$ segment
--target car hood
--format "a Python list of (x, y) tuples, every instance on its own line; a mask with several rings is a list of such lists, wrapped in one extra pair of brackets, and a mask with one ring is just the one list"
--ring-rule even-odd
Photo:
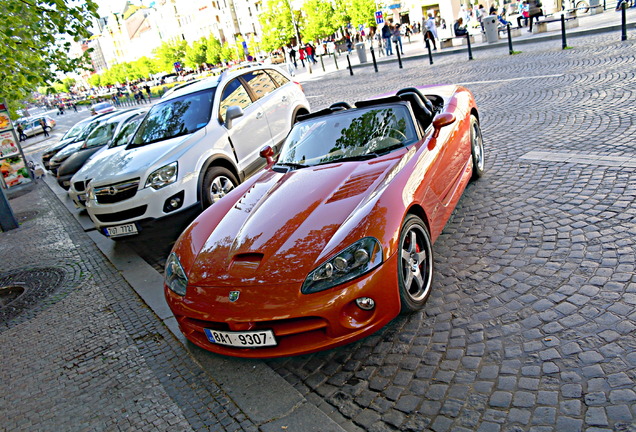
[(91, 166), (96, 168), (89, 177), (93, 179), (93, 184), (104, 185), (128, 180), (139, 176), (143, 181), (147, 175), (158, 168), (178, 160), (185, 151), (202, 138), (205, 134), (205, 127), (194, 133), (138, 147), (126, 148), (112, 153), (100, 159), (99, 163), (91, 163)]
[[(208, 237), (188, 271), (189, 283), (196, 286), (246, 286), (266, 283), (273, 284), (302, 282), (316, 266), (363, 236), (367, 229), (367, 216), (373, 207), (375, 200), (414, 152), (405, 148), (371, 161), (340, 163), (301, 169), (283, 173), (267, 170), (248, 181), (244, 193), (231, 195), (237, 201), (224, 215), (218, 216), (219, 222)], [(202, 215), (201, 224), (210, 223), (205, 218), (207, 212), (214, 212), (216, 204)]]
[(83, 139), (82, 141), (73, 142), (66, 146), (58, 152), (56, 154), (52, 159), (53, 162), (60, 162), (65, 160), (71, 155), (76, 152), (80, 150), (80, 149), (84, 143)]

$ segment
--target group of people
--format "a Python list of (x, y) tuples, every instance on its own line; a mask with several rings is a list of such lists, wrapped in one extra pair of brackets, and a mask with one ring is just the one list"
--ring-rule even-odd
[(305, 66), (305, 61), (311, 64), (317, 64), (316, 55), (316, 49), (310, 42), (296, 48), (293, 46), (289, 47), (288, 53), (291, 61), (294, 65), (294, 69), (298, 67), (297, 56), (304, 68)]
[[(22, 123), (18, 123), (16, 127), (19, 137), (19, 141), (21, 142), (27, 139), (29, 139), (28, 138), (24, 131), (24, 127)], [(48, 131), (50, 128), (44, 118), (40, 118), (38, 121), (39, 125), (42, 127), (42, 131), (45, 137), (49, 137), (49, 135)]]

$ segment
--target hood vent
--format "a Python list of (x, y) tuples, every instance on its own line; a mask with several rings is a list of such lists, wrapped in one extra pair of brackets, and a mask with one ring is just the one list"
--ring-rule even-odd
[(350, 177), (330, 198), (327, 203), (333, 202), (358, 195), (366, 191), (375, 181), (381, 172), (375, 171), (377, 172), (366, 173)]
[(257, 270), (264, 256), (262, 253), (245, 253), (236, 255), (233, 260), (231, 266), (230, 271), (234, 274), (238, 273), (243, 274), (255, 271)]

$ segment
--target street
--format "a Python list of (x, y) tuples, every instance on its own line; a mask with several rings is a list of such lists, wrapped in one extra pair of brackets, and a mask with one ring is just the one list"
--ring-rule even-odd
[[(469, 62), (464, 51), (437, 57), (433, 66), (425, 59), (406, 59), (402, 70), (395, 64), (383, 64), (378, 74), (369, 66), (307, 78), (302, 84), (314, 111), (339, 101), (352, 102), (414, 86), (459, 83), (470, 89), (477, 99), (486, 152), (486, 174), (467, 188), (452, 218), (435, 244), (435, 279), (431, 296), (422, 312), (398, 318), (374, 335), (347, 346), (310, 355), (266, 361), (220, 360), (249, 377), (250, 370), (269, 367), (303, 396), (305, 406), (315, 407), (345, 431), (624, 431), (636, 429), (636, 249), (636, 187), (635, 38), (621, 42), (618, 32), (569, 38), (570, 49), (562, 50), (560, 40), (525, 44), (518, 55), (509, 55), (506, 49), (482, 50)], [(289, 431), (336, 430), (320, 424), (290, 426), (275, 419), (261, 420), (235, 397), (224, 394), (229, 383), (201, 365), (217, 356), (185, 350), (97, 251), (76, 222), (54, 206), (49, 210), (61, 223), (41, 217), (4, 236), (0, 249), (5, 268), (30, 267), (64, 268), (66, 287), (44, 307), (0, 328), (1, 400), (0, 417), (7, 418), (6, 430), (285, 430)], [(166, 251), (133, 241), (126, 242), (159, 271)], [(46, 229), (47, 248), (35, 252), (28, 247), (40, 240), (17, 231)], [(276, 388), (258, 387), (256, 383), (242, 392), (258, 391), (264, 406)], [(42, 142), (25, 150), (31, 156), (46, 146)], [(53, 118), (69, 122), (85, 112)], [(26, 208), (28, 194), (15, 203)], [(45, 192), (38, 192), (39, 201), (49, 199)]]

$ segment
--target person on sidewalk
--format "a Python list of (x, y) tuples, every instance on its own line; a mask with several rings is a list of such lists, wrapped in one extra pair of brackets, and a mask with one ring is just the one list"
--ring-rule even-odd
[(542, 5), (539, 0), (528, 0), (529, 27), (528, 32), (532, 33), (533, 21), (539, 22), (539, 17), (543, 15), (542, 8), (541, 10)]
[(18, 124), (16, 129), (19, 135), (19, 141), (22, 141), (27, 139), (28, 137), (24, 134), (24, 130), (22, 124)]
[(402, 56), (404, 55), (403, 50), (401, 34), (400, 25), (399, 23), (394, 26), (392, 33), (392, 38), (391, 38), (393, 43), (396, 43), (396, 50), (399, 49), (399, 51)]
[(438, 40), (437, 30), (433, 14), (429, 13), (428, 15), (428, 19), (424, 22), (423, 26), (425, 30), (424, 35), (424, 40), (427, 48), (432, 41), (433, 50), (437, 50), (436, 43), (437, 38)]
[(384, 41), (385, 52), (387, 56), (392, 55), (393, 55), (393, 52), (391, 42), (392, 31), (391, 30), (391, 26), (389, 23), (385, 22), (381, 32), (383, 41)]
[(297, 68), (296, 51), (292, 45), (289, 49), (289, 55), (290, 59), (294, 66), (294, 68)]
[(48, 126), (45, 120), (46, 119), (41, 118), (40, 120), (39, 118), (39, 123), (41, 126), (45, 137), (49, 137), (49, 134), (47, 130), (48, 128)]
[(527, 26), (528, 24), (528, 16), (529, 18), (528, 6), (527, 2), (525, 0), (520, 3), (518, 11), (518, 15), (517, 20), (518, 28), (522, 27), (521, 21), (523, 20), (523, 26)]
[(453, 26), (453, 28), (455, 36), (460, 37), (467, 36), (468, 34), (468, 30), (464, 27), (463, 22), (463, 18), (461, 17), (460, 16)]

